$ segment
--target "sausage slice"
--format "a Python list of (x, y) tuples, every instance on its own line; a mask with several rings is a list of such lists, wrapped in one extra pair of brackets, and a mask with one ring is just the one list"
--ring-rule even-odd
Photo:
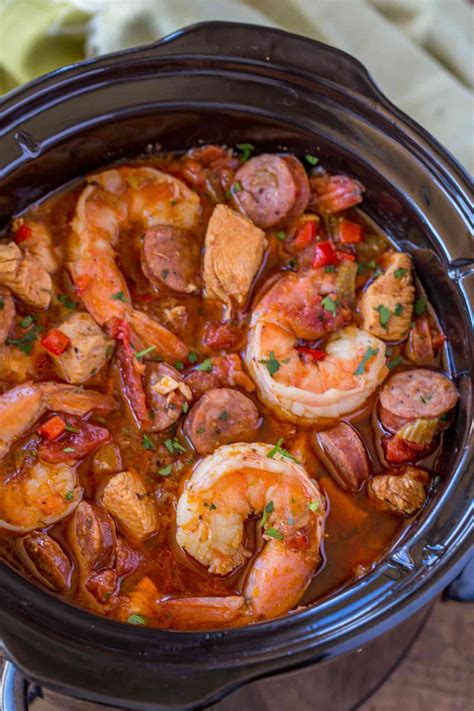
[(393, 375), (381, 390), (379, 400), (379, 413), (382, 423), (387, 430), (394, 432), (409, 421), (421, 418), (433, 418), (440, 417), (454, 408), (458, 399), (458, 394), (455, 386), (447, 377), (438, 372), (427, 369), (420, 368), (406, 371)]
[(171, 225), (156, 225), (146, 232), (143, 244), (142, 259), (142, 270), (153, 285), (165, 285), (169, 288), (179, 293), (195, 293), (199, 287), (200, 245), (189, 232)]
[(370, 476), (369, 459), (363, 443), (357, 432), (348, 423), (340, 422), (339, 424), (324, 431), (315, 433), (313, 444), (317, 455), (337, 483), (344, 489), (350, 491), (357, 491)]
[(280, 156), (272, 154), (262, 154), (247, 161), (236, 173), (232, 190), (235, 200), (254, 224), (264, 229), (272, 227), (283, 226), (288, 220), (301, 214), (306, 207), (309, 197), (309, 183), (304, 168), (294, 156)]
[(152, 412), (151, 423), (151, 431), (162, 431), (174, 424), (182, 413), (186, 403), (193, 398), (191, 390), (177, 370), (171, 366), (164, 363), (150, 363), (146, 365), (145, 378), (145, 389), (147, 402)]
[(259, 415), (256, 407), (253, 402), (239, 391), (228, 388), (214, 388), (205, 393), (189, 412), (184, 424), (184, 432), (199, 454), (209, 454), (222, 444), (227, 444), (252, 437), (259, 425)]

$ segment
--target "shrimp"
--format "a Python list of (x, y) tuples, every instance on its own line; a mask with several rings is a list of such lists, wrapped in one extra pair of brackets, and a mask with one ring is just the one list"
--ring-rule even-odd
[(36, 462), (25, 466), (20, 472), (3, 483), (0, 494), (0, 528), (19, 533), (25, 533), (35, 529), (47, 526), (69, 515), (79, 503), (82, 497), (83, 490), (78, 484), (75, 469), (63, 463), (52, 464), (40, 460)]
[(116, 408), (116, 403), (113, 398), (93, 390), (84, 390), (70, 385), (47, 382), (35, 383), (27, 382), (9, 390), (0, 396), (0, 460), (5, 456), (13, 442), (26, 433), (47, 410), (57, 410), (68, 414), (81, 416), (92, 410), (99, 410), (103, 412), (111, 411)]
[(147, 347), (154, 345), (163, 357), (170, 359), (180, 359), (186, 356), (187, 348), (179, 338), (144, 313), (138, 312), (133, 308), (125, 279), (116, 262), (116, 248), (121, 231), (135, 228), (142, 232), (156, 224), (169, 224), (194, 232), (198, 230), (201, 207), (199, 197), (179, 180), (154, 168), (121, 166), (89, 177), (87, 185), (78, 199), (68, 242), (68, 267), (76, 287), (86, 308), (99, 325), (103, 326), (115, 318), (129, 320), (133, 330)]
[(225, 575), (243, 565), (251, 555), (244, 545), (244, 525), (247, 518), (253, 514), (261, 515), (260, 526), (263, 532), (264, 547), (252, 563), (243, 591), (244, 603), (242, 607), (228, 598), (219, 598), (164, 601), (162, 613), (179, 616), (183, 606), (193, 607), (193, 615), (199, 622), (199, 607), (207, 618), (217, 620), (220, 616), (215, 608), (221, 608), (225, 621), (232, 612), (246, 615), (251, 620), (272, 618), (285, 613), (297, 604), (313, 576), (320, 559), (320, 544), (324, 528), (325, 504), (316, 482), (310, 479), (305, 469), (283, 450), (261, 443), (239, 443), (220, 447), (211, 455), (201, 460), (186, 483), (177, 505), (176, 523), (177, 527), (176, 538), (179, 545), (213, 574)]
[[(245, 360), (249, 372), (257, 386), (259, 399), (280, 418), (301, 424), (323, 423), (348, 413), (361, 406), (382, 381), (388, 372), (385, 363), (385, 345), (380, 339), (353, 325), (345, 325), (350, 319), (349, 310), (335, 290), (329, 293), (328, 280), (333, 274), (321, 275), (317, 269), (301, 274), (286, 274), (273, 285), (260, 302), (252, 315)], [(329, 335), (324, 351), (301, 346), (301, 340), (312, 342)]]

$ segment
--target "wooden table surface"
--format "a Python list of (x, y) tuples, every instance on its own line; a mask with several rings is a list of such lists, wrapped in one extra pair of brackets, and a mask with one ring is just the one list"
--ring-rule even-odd
[[(358, 707), (357, 711), (474, 711), (474, 603), (443, 602), (439, 601), (435, 606), (422, 632), (406, 657), (389, 678), (370, 699)], [(317, 702), (317, 691), (312, 681), (311, 669), (286, 679), (262, 681), (240, 690), (213, 707), (211, 711), (350, 711), (338, 705), (336, 698), (330, 708), (322, 708)]]

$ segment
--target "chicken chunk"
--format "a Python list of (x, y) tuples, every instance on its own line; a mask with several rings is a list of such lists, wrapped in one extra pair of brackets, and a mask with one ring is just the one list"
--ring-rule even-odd
[(130, 471), (124, 471), (117, 474), (110, 479), (103, 491), (101, 503), (115, 519), (125, 534), (133, 542), (140, 542), (157, 532), (158, 528), (158, 522), (157, 513), (153, 502), (146, 490), (141, 478), (137, 473)]
[(3, 345), (9, 334), (14, 323), (16, 310), (14, 302), (9, 290), (0, 286), (0, 345)]
[(394, 252), (389, 258), (388, 266), (385, 272), (373, 281), (363, 293), (359, 305), (363, 328), (384, 341), (394, 341), (406, 338), (412, 317), (415, 291), (412, 281), (412, 265), (410, 256), (405, 253)]
[(68, 382), (74, 384), (80, 384), (86, 381), (103, 367), (107, 360), (108, 351), (112, 349), (113, 340), (107, 336), (88, 313), (73, 313), (64, 323), (59, 326), (59, 330), (68, 336), (70, 343), (64, 352), (59, 355), (50, 354), (59, 376)]
[(261, 264), (265, 248), (267, 244), (263, 230), (257, 227), (248, 219), (226, 206), (220, 204), (215, 207), (208, 224), (205, 241), (204, 270), (205, 297), (218, 299), (226, 304), (228, 310), (231, 310), (233, 299), (240, 307), (245, 303), (253, 280)]
[(50, 305), (52, 286), (51, 277), (38, 260), (28, 250), (22, 251), (13, 241), (6, 244), (0, 244), (0, 284), (7, 287), (27, 305), (39, 309), (47, 309)]
[(412, 466), (407, 466), (401, 474), (390, 471), (373, 477), (368, 484), (369, 497), (377, 502), (382, 508), (407, 516), (411, 516), (421, 508), (426, 498), (426, 486), (430, 477), (427, 472)]
[(38, 261), (41, 265), (49, 274), (53, 274), (59, 269), (60, 263), (60, 259), (59, 255), (60, 247), (55, 247), (51, 231), (45, 222), (40, 220), (29, 221), (27, 224), (21, 217), (13, 222), (13, 230), (16, 232), (22, 225), (26, 225), (29, 232), (29, 236), (23, 240), (24, 246)]

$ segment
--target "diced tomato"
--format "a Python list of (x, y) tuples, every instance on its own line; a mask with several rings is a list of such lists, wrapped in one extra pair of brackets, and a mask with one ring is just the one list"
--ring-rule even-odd
[(314, 221), (308, 221), (303, 224), (298, 230), (295, 237), (292, 242), (291, 246), (293, 252), (299, 252), (303, 250), (311, 244), (314, 240), (316, 236), (317, 230), (317, 223)]
[(312, 266), (315, 268), (338, 264), (339, 260), (336, 250), (332, 242), (328, 240), (317, 242)]
[(202, 339), (203, 345), (212, 350), (219, 350), (229, 348), (235, 348), (241, 343), (243, 336), (242, 330), (238, 326), (228, 323), (206, 322), (203, 330)]
[(363, 231), (362, 226), (356, 223), (345, 220), (340, 220), (339, 225), (339, 232), (338, 230), (339, 241), (343, 244), (353, 244), (360, 243), (363, 239)]
[(50, 353), (57, 356), (61, 355), (67, 348), (70, 342), (69, 337), (61, 331), (57, 329), (53, 329), (46, 334), (41, 340), (41, 345)]
[(26, 224), (24, 223), (19, 226), (15, 233), (15, 240), (17, 244), (21, 243), (31, 237), (32, 233), (32, 229)]
[(76, 291), (79, 295), (84, 292), (86, 288), (87, 288), (91, 281), (91, 276), (86, 274), (76, 277), (74, 281)]
[(315, 361), (319, 361), (323, 360), (326, 356), (326, 352), (321, 350), (307, 347), (296, 347), (296, 350), (309, 356)]
[(382, 441), (386, 460), (390, 463), (400, 464), (405, 463), (414, 462), (426, 454), (430, 450), (430, 445), (421, 445), (407, 442), (407, 441), (394, 436), (395, 437), (385, 437)]
[(41, 436), (51, 441), (57, 439), (60, 435), (64, 433), (66, 426), (64, 421), (59, 415), (55, 415), (42, 425), (39, 427), (38, 431)]

